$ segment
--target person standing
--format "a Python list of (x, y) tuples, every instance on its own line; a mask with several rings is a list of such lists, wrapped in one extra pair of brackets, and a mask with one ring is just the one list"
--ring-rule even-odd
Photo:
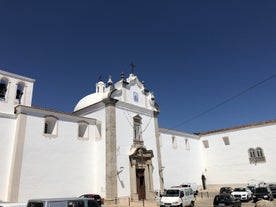
[(203, 189), (204, 191), (206, 188), (206, 178), (204, 174), (202, 174), (202, 177), (201, 175)]

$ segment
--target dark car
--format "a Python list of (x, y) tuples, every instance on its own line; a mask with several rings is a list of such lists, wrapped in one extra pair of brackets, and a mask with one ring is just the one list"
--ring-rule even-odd
[(213, 202), (213, 207), (222, 207), (220, 206), (229, 207), (241, 207), (241, 202), (240, 200), (235, 198), (233, 195), (228, 194), (224, 193), (226, 194), (220, 194), (215, 196)]
[(101, 196), (98, 194), (84, 194), (79, 197), (81, 198), (91, 198), (96, 201), (99, 206), (100, 207), (101, 207), (102, 203), (103, 205), (104, 203), (103, 197), (102, 199)]
[(253, 194), (255, 191), (255, 186), (250, 185), (248, 186), (247, 186)]
[(272, 201), (273, 199), (272, 191), (271, 191), (270, 187), (266, 186), (268, 187), (258, 187), (256, 188), (254, 193), (253, 196), (253, 202), (257, 202), (259, 200), (263, 199), (267, 200)]
[(233, 188), (229, 187), (221, 187), (219, 193), (220, 194), (231, 194), (233, 192)]
[(276, 196), (276, 184), (269, 184), (269, 186), (272, 192), (273, 198), (275, 198)]

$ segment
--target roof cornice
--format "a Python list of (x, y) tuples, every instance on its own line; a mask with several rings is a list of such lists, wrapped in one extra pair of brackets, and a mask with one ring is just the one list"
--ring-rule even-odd
[(270, 120), (266, 121), (254, 123), (249, 124), (245, 125), (236, 126), (227, 128), (225, 128), (217, 130), (208, 131), (204, 132), (194, 133), (195, 134), (201, 136), (210, 134), (221, 133), (223, 132), (236, 130), (240, 129), (244, 129), (256, 127), (260, 127), (266, 125), (271, 125), (276, 123), (276, 120)]
[(47, 115), (51, 115), (57, 117), (58, 117), (58, 119), (73, 121), (79, 122), (80, 121), (85, 121), (89, 123), (90, 124), (95, 124), (99, 121), (98, 120), (91, 118), (84, 117), (80, 116), (73, 115), (68, 113), (60, 112), (52, 110), (40, 108), (31, 106), (33, 107), (27, 106), (19, 105), (15, 107), (16, 113), (16, 114), (20, 114), (35, 115), (43, 117)]
[(162, 133), (172, 135), (184, 137), (186, 137), (198, 139), (201, 138), (197, 135), (195, 134), (185, 133), (187, 132), (178, 131), (170, 129), (164, 128), (159, 128), (159, 132)]

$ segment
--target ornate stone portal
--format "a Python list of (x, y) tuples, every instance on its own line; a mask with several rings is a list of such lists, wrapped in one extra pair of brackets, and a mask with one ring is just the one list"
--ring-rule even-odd
[(154, 199), (154, 191), (152, 175), (153, 168), (152, 163), (152, 158), (154, 157), (153, 152), (152, 150), (147, 150), (144, 146), (138, 145), (132, 145), (131, 150), (132, 154), (129, 155), (130, 165), (130, 172), (131, 194), (131, 199), (134, 200), (140, 200), (145, 199), (150, 200)]

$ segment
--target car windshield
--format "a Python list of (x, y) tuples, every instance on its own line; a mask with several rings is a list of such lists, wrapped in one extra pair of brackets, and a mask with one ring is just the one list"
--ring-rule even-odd
[(256, 190), (256, 194), (257, 193), (267, 192), (267, 188), (256, 188), (255, 192)]
[(216, 196), (215, 199), (215, 201), (223, 203), (228, 202), (229, 202), (233, 199), (232, 198), (231, 196)]
[(171, 197), (178, 197), (179, 195), (179, 190), (166, 190), (164, 196)]
[(221, 188), (220, 191), (221, 193), (226, 192), (230, 192), (231, 190), (231, 188), (225, 187)]
[(27, 205), (27, 207), (43, 207), (43, 203), (41, 202), (29, 202)]
[(234, 191), (239, 192), (243, 192), (247, 190), (244, 188), (234, 188)]
[(101, 197), (98, 195), (97, 195), (92, 196), (96, 199), (100, 199)]

